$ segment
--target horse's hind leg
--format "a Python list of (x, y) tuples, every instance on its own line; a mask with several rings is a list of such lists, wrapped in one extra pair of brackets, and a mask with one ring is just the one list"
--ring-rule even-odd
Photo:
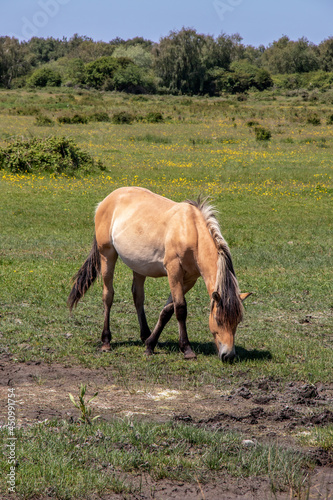
[(106, 248), (104, 248), (100, 251), (101, 255), (101, 272), (103, 280), (103, 292), (104, 314), (104, 324), (102, 333), (101, 337), (102, 343), (102, 351), (110, 351), (111, 332), (110, 331), (110, 312), (113, 301), (114, 295), (113, 280), (114, 274), (114, 270), (118, 255), (113, 246), (109, 246)]
[(148, 337), (149, 337), (151, 333), (147, 323), (146, 317), (144, 309), (144, 284), (146, 277), (135, 272), (133, 272), (133, 276), (132, 291), (134, 303), (137, 311), (138, 319), (140, 327), (140, 334), (142, 342), (145, 342)]

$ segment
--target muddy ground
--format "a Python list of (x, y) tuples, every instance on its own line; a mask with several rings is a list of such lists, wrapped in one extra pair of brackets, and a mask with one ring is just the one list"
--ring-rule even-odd
[[(91, 404), (100, 416), (107, 421), (116, 415), (148, 419), (160, 422), (178, 420), (213, 429), (240, 431), (248, 440), (271, 440), (282, 445), (301, 449), (295, 438), (296, 433), (312, 426), (333, 423), (333, 385), (307, 385), (292, 382), (288, 384), (269, 379), (247, 382), (230, 390), (221, 391), (208, 386), (189, 391), (153, 387), (150, 393), (145, 390), (130, 391), (115, 384), (110, 373), (106, 369), (92, 370), (77, 366), (63, 366), (59, 364), (32, 363), (15, 363), (4, 355), (0, 360), (0, 425), (6, 424), (8, 387), (15, 387), (16, 398), (20, 401), (17, 407), (16, 419), (17, 425), (26, 425), (47, 419), (77, 419), (78, 412), (68, 398), (69, 391), (77, 395), (80, 382), (88, 383), (88, 397), (98, 390), (98, 396)], [(189, 484), (166, 481), (155, 482), (145, 476), (140, 494), (130, 498), (147, 499), (204, 499), (208, 500), (263, 499), (273, 498), (282, 499), (293, 498), (291, 492), (273, 494), (268, 481), (258, 478), (235, 479), (222, 475), (212, 484)], [(313, 458), (317, 466), (311, 477), (310, 493), (303, 498), (316, 499), (333, 499), (333, 453), (319, 448), (301, 448)], [(122, 498), (119, 494), (104, 499)], [(130, 477), (131, 481), (135, 483), (136, 477)]]

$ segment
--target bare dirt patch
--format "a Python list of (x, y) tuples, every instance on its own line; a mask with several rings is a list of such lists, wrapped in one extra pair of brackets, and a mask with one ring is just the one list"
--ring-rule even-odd
[[(272, 379), (263, 379), (255, 381), (245, 381), (239, 386), (226, 386), (224, 390), (217, 390), (213, 387), (202, 387), (189, 391), (155, 386), (148, 390), (128, 390), (116, 384), (110, 372), (104, 369), (94, 370), (78, 366), (49, 365), (44, 363), (17, 363), (4, 355), (0, 360), (0, 425), (5, 425), (8, 387), (14, 387), (19, 403), (17, 407), (17, 424), (23, 426), (53, 418), (76, 420), (79, 414), (68, 397), (69, 391), (76, 397), (80, 382), (88, 384), (88, 397), (98, 390), (98, 396), (91, 404), (97, 414), (107, 421), (116, 416), (141, 418), (160, 422), (176, 420), (221, 431), (240, 431), (248, 440), (270, 440), (285, 446), (301, 449), (294, 436), (305, 428), (333, 423), (333, 385), (309, 385), (291, 382), (286, 384)], [(178, 499), (232, 499), (241, 498), (245, 499), (290, 498), (290, 493), (272, 493), (268, 480), (259, 478), (235, 479), (221, 475), (212, 485), (189, 484), (166, 481), (154, 482), (148, 477), (144, 478), (140, 495), (131, 498)], [(318, 448), (302, 449), (311, 455), (317, 466), (311, 477), (311, 486), (308, 498), (333, 498), (333, 452)], [(116, 495), (107, 498), (123, 498)], [(130, 479), (135, 482), (135, 476)]]

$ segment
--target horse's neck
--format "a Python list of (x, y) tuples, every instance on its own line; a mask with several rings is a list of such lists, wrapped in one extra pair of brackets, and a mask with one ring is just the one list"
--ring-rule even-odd
[(199, 237), (197, 259), (198, 266), (202, 277), (206, 285), (206, 287), (210, 297), (211, 297), (215, 289), (217, 275), (218, 263), (219, 255), (214, 242), (207, 228), (205, 227), (202, 235), (199, 231)]

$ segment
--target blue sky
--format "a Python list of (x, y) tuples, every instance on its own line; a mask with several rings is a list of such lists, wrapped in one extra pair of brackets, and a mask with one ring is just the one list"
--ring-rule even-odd
[(183, 27), (194, 27), (199, 33), (210, 34), (216, 36), (223, 32), (228, 34), (239, 33), (243, 38), (243, 43), (256, 46), (269, 44), (283, 35), (287, 35), (294, 40), (304, 36), (316, 44), (333, 35), (333, 0), (154, 0), (0, 0), (1, 11), (0, 24), (0, 36), (15, 36), (21, 39), (28, 39), (33, 36), (44, 37), (52, 36), (56, 38), (70, 37), (75, 33), (89, 36), (95, 40), (108, 41), (118, 36), (125, 39), (140, 36), (156, 41), (168, 34), (170, 30), (177, 30)]

